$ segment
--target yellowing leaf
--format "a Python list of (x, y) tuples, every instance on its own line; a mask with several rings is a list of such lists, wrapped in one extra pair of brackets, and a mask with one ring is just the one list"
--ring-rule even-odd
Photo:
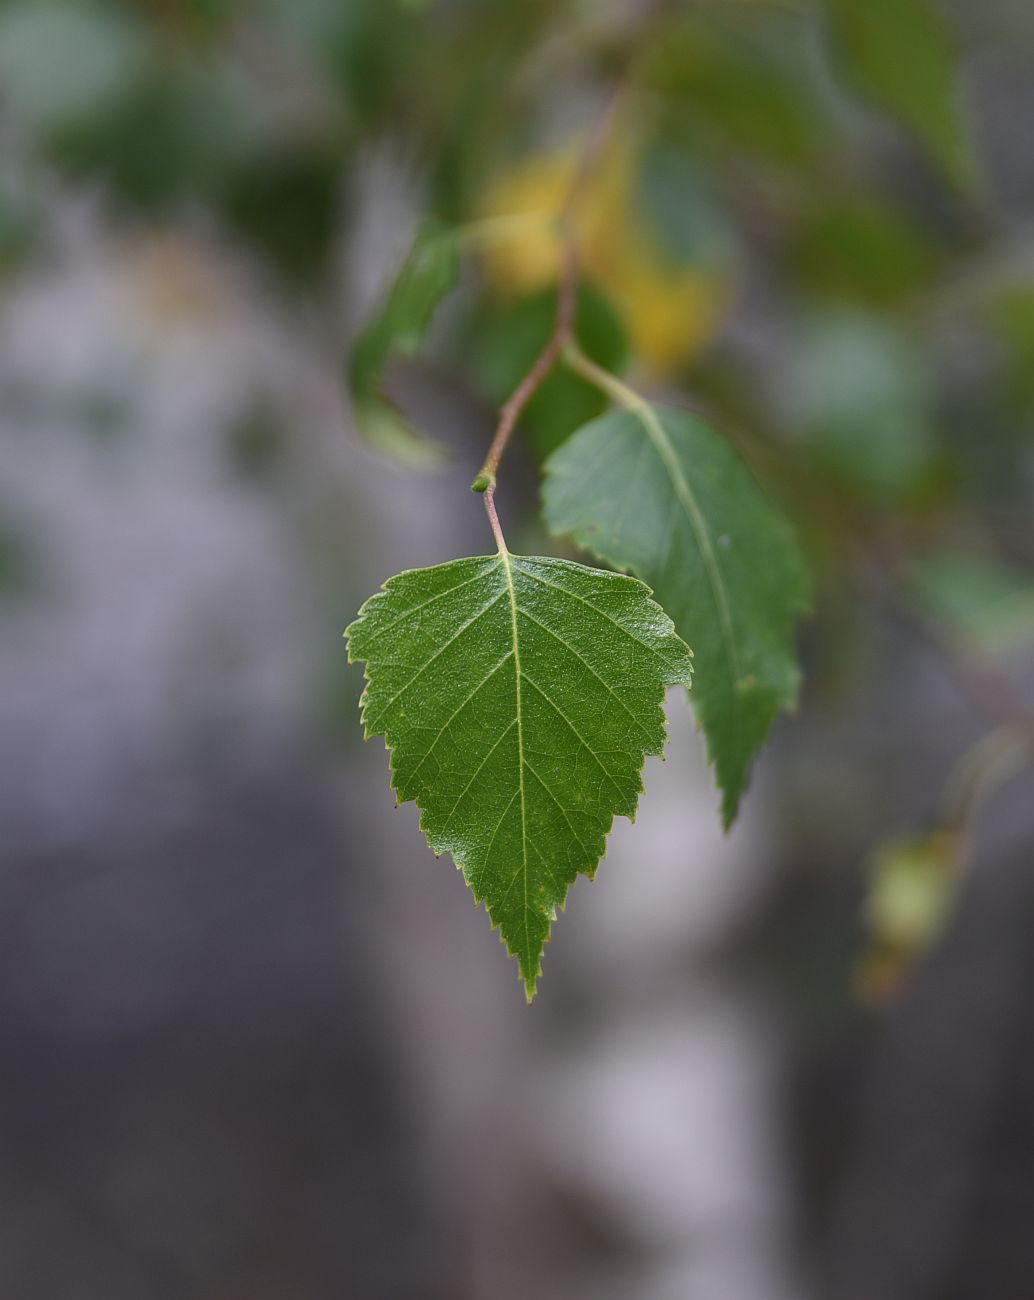
[[(572, 217), (581, 268), (620, 310), (634, 354), (650, 373), (660, 376), (674, 372), (710, 342), (730, 309), (735, 283), (727, 262), (693, 265), (665, 253), (637, 206), (640, 152), (627, 138), (618, 137), (585, 184)], [(559, 216), (573, 184), (578, 155), (572, 150), (534, 156), (501, 173), (486, 193), (485, 215), (547, 213)], [(485, 270), (491, 284), (504, 294), (525, 294), (554, 283), (560, 274), (564, 251), (558, 224), (544, 225), (515, 240), (485, 249)]]
[[(558, 154), (535, 156), (500, 174), (488, 188), (483, 208), (486, 219), (543, 214), (555, 218), (561, 211), (575, 175), (576, 157), (572, 151)], [(556, 223), (544, 221), (518, 239), (496, 243), (487, 248), (483, 263), (490, 282), (498, 291), (513, 295), (528, 294), (553, 284), (561, 274), (562, 242)]]
[(671, 374), (710, 343), (727, 315), (733, 295), (733, 284), (715, 273), (683, 269), (676, 273), (649, 248), (631, 240), (607, 288), (626, 322), (633, 348), (648, 375), (659, 377)]

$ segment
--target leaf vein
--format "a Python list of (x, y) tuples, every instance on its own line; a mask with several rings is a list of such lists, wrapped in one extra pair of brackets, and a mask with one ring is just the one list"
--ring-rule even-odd
[[(415, 614), (449, 595), (485, 578), (493, 571), (491, 567), (480, 572), (474, 576), (437, 593), (433, 596), (408, 610), (387, 625), (374, 631), (369, 638), (369, 643), (372, 644)], [(378, 593), (378, 599), (386, 593)]]
[(498, 671), (512, 656), (512, 651), (508, 651), (480, 681), (453, 712), (440, 729), (426, 751), (419, 760), (415, 768), (408, 775), (409, 780), (413, 780), (426, 759), (431, 753), (458, 715), (493, 677)]
[(646, 736), (651, 741), (650, 734), (647, 729), (610, 685), (592, 666), (582, 654), (550, 628), (532, 615), (527, 611), (522, 609), (518, 612), (538, 626), (577, 658), (602, 685)]
[[(462, 634), (500, 601), (506, 592), (502, 590), (486, 605), (461, 625), (395, 694), (378, 712), (378, 719), (382, 718), (387, 712), (439, 657), (457, 641)], [(371, 721), (368, 726), (380, 729), (380, 722), (375, 723)]]
[(643, 649), (652, 654), (667, 666), (672, 667), (672, 663), (655, 647), (650, 645), (635, 635), (614, 618), (589, 601), (566, 588), (555, 583), (550, 582), (531, 570), (526, 568), (521, 571), (541, 585), (559, 592), (571, 599), (583, 605), (618, 628), (625, 636)]
[(556, 796), (534, 767), (528, 762), (528, 769), (559, 810), (583, 854), (590, 860), (590, 868), (593, 855), (589, 852), (570, 819), (567, 811), (560, 803)]
[(494, 828), (482, 860), (482, 866), (476, 882), (471, 882), (476, 894), (489, 864), (492, 848), (504, 821), (520, 791), (518, 787), (510, 798)]
[(509, 554), (504, 551), (502, 557), (505, 568), (511, 612), (512, 641), (515, 666), (515, 696), (518, 743), (518, 768), (521, 817), (522, 860), (524, 877), (525, 929), (526, 950), (531, 951), (530, 932), (527, 919), (528, 896), (528, 870), (526, 804), (524, 773), (524, 755), (521, 682), (522, 676), (519, 649), (516, 594)]
[(525, 673), (523, 677), (562, 719), (576, 738), (614, 787), (623, 803), (625, 798), (624, 793), (613, 776), (600, 759), (566, 714), (546, 693), (538, 684)]
[(683, 473), (673, 446), (662, 424), (647, 402), (639, 402), (630, 409), (632, 414), (639, 419), (663, 464), (678, 498), (683, 508), (697, 542), (719, 614), (719, 621), (733, 666), (737, 687), (742, 676), (739, 664), (739, 650), (733, 626), (728, 596), (706, 520), (696, 500), (695, 494)]
[(444, 836), (459, 806), (460, 802), (465, 796), (485, 765), (508, 733), (516, 724), (516, 718), (506, 726), (478, 765), (467, 784), (454, 801), (440, 835)]

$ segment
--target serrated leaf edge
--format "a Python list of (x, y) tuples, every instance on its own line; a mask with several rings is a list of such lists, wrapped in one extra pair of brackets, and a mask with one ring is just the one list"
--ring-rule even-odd
[[(724, 639), (729, 647), (738, 688), (741, 678), (726, 589), (716, 559), (709, 530), (692, 489), (686, 481), (671, 443), (655, 410), (679, 409), (649, 402), (615, 379), (615, 390), (610, 395), (618, 400), (617, 410), (623, 410), (639, 420), (665, 467), (677, 496), (682, 502), (701, 553), (719, 612)], [(559, 540), (573, 540), (580, 549), (620, 572), (643, 580), (631, 565), (616, 565), (586, 537), (575, 533), (562, 533), (552, 527), (547, 514), (542, 511), (550, 535)], [(737, 816), (742, 799), (748, 789), (756, 755), (757, 749), (734, 796), (720, 785), (723, 830), (728, 831)], [(780, 712), (796, 712), (802, 675), (798, 665), (794, 665), (792, 690), (771, 709), (764, 731), (766, 738)], [(709, 737), (698, 720), (697, 727), (704, 734), (709, 764), (717, 775), (718, 762)], [(546, 485), (555, 472), (551, 455), (543, 465), (542, 495), (544, 499)], [(802, 602), (793, 606), (794, 616), (801, 617), (812, 608), (809, 582), (809, 593)], [(789, 539), (796, 548), (797, 543), (790, 532)], [(587, 425), (571, 433), (573, 438)], [(685, 498), (679, 490), (680, 483), (685, 490)]]
[[(563, 900), (554, 906), (552, 914), (545, 913), (550, 924), (530, 979), (525, 976), (521, 966), (521, 954), (513, 949), (501, 930), (501, 922), (494, 921), (483, 891), (479, 893), (463, 864), (451, 850), (432, 851), (436, 859), (448, 853), (472, 894), (476, 911), (483, 906), (489, 918), (491, 931), (498, 932), (499, 940), (509, 956), (518, 963), (517, 975), (524, 988), (527, 1004), (531, 1004), (536, 994), (538, 982), (542, 975), (544, 950), (552, 937), (557, 912), (566, 910), (567, 897), (580, 876), (594, 880), (600, 865), (605, 859), (615, 819), (626, 814), (612, 813), (606, 829), (602, 833), (603, 851), (590, 868), (582, 869), (568, 887)], [(627, 578), (642, 587), (646, 597), (667, 625), (669, 634), (682, 641), (692, 659), (693, 651), (682, 639), (663, 607), (653, 600), (653, 589), (636, 575), (598, 569), (555, 557), (527, 557), (508, 554), (473, 558), (496, 559), (509, 570), (510, 559), (542, 560), (576, 569), (589, 569), (599, 576)], [(369, 730), (366, 722), (367, 692), (371, 679), (364, 665), (364, 688), (359, 702), (365, 742), (382, 735), (389, 760), (390, 787), (396, 796), (396, 808), (407, 802), (413, 802), (420, 811), (419, 828), (430, 846), (430, 831), (425, 822), (427, 811), (417, 798), (402, 800), (397, 786), (393, 747), (384, 732)], [(668, 684), (662, 683), (656, 710), (659, 719), (661, 739), (658, 749), (643, 748), (643, 761), (638, 770), (638, 781), (633, 812), (626, 817), (630, 823), (635, 824), (641, 797), (645, 789), (642, 779), (648, 757), (663, 757), (669, 739), (664, 701)], [(420, 567), (401, 571), (384, 581), (380, 589), (362, 603), (355, 618), (343, 632), (349, 664), (367, 662), (352, 655), (350, 631), (364, 618), (371, 607), (389, 594), (393, 584), (421, 571)], [(474, 582), (488, 575), (493, 570), (491, 566), (466, 582)], [(512, 611), (514, 607), (512, 579), (508, 578)], [(424, 606), (418, 606), (406, 612), (406, 617)], [(523, 757), (521, 761), (523, 783)]]

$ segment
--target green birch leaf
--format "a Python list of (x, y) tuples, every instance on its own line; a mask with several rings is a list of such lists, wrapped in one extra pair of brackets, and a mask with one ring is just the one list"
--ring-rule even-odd
[(735, 817), (754, 757), (779, 710), (794, 705), (800, 681), (794, 650), (794, 620), (809, 604), (809, 584), (802, 558), (788, 526), (765, 498), (729, 444), (701, 420), (687, 412), (652, 406), (627, 394), (628, 410), (615, 410), (579, 430), (552, 455), (545, 465), (544, 508), (548, 526), (615, 567), (633, 572), (650, 583), (681, 636), (691, 636), (695, 658), (693, 701), (723, 793), (722, 814), (727, 827)]
[(945, 19), (927, 0), (827, 0), (833, 35), (848, 76), (861, 93), (897, 117), (926, 148), (954, 183), (965, 189), (974, 184), (975, 164), (960, 107), (954, 44)]
[(383, 735), (391, 755), (392, 783), (400, 803), (413, 799), (422, 810), (421, 825), (435, 854), (450, 853), (519, 965), (529, 1000), (534, 994), (550, 925), (579, 873), (593, 876), (615, 813), (634, 818), (646, 754), (661, 754), (666, 737), (662, 704), (665, 685), (690, 683), (690, 652), (643, 582), (554, 558), (530, 558), (502, 553), (401, 573), (368, 601), (346, 633), (350, 660), (365, 661), (367, 682), (361, 704), (366, 736)]
[(396, 458), (416, 464), (440, 458), (434, 445), (418, 437), (406, 418), (382, 391), (383, 372), (391, 355), (412, 355), (422, 344), (439, 303), (458, 283), (460, 263), (460, 235), (455, 231), (430, 223), (420, 231), (382, 307), (355, 339), (348, 364), (348, 380), (359, 430), (372, 445)]

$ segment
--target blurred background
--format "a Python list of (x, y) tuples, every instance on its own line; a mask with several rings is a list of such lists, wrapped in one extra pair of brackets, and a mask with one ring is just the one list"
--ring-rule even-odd
[[(687, 0), (648, 7), (628, 0), (5, 0), (0, 12), (0, 1290), (2, 1300), (479, 1300), (525, 1296), (635, 1300), (1028, 1300), (1034, 1293), (1034, 777), (1034, 10), (1026, 0)], [(503, 399), (549, 331), (557, 252), (548, 234), (479, 241), (419, 356), (394, 359), (385, 382), (401, 415), (365, 429), (348, 397), (345, 358), (427, 216), (449, 225), (554, 208), (616, 75), (625, 83), (614, 125), (585, 191), (579, 332), (590, 353), (643, 388), (712, 414), (796, 524), (816, 573), (816, 612), (802, 629), (803, 699), (762, 755), (740, 822), (723, 836), (710, 772), (684, 696), (671, 695), (668, 763), (650, 759), (638, 825), (618, 824), (596, 884), (580, 881), (558, 923), (534, 1008), (457, 872), (426, 849), (412, 805), (395, 810), (381, 741), (364, 745), (341, 630), (388, 575), (490, 547), (481, 505), (468, 491)], [(537, 521), (537, 463), (599, 403), (579, 381), (557, 374), (535, 399), (503, 473), (499, 503), (515, 550), (564, 553)]]

